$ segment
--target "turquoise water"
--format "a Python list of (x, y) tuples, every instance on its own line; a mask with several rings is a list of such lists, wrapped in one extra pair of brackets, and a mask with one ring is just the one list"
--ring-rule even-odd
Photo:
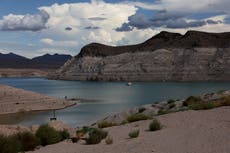
[[(230, 90), (230, 82), (187, 82), (183, 83), (173, 82), (166, 82), (162, 83), (158, 82), (134, 82), (132, 86), (126, 86), (126, 83), (122, 82), (94, 82), (72, 81), (67, 81), (47, 80), (43, 78), (0, 78), (0, 84), (5, 84), (24, 89), (45, 94), (59, 98), (63, 98), (66, 96), (69, 98), (80, 98), (93, 100), (92, 101), (62, 110), (56, 111), (58, 120), (61, 120), (73, 126), (78, 126), (92, 123), (96, 120), (106, 116), (106, 115), (117, 112), (137, 106), (170, 99), (182, 99), (192, 95), (199, 95), (203, 93), (219, 91), (220, 90)], [(34, 113), (18, 115), (11, 115), (0, 118), (0, 122), (7, 123), (28, 125), (46, 123), (53, 114), (49, 111), (47, 112)]]

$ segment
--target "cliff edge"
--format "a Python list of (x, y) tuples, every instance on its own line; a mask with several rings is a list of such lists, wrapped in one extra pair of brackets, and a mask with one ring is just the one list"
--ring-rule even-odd
[(230, 81), (230, 32), (222, 33), (211, 33), (195, 31), (189, 31), (183, 35), (176, 33), (172, 33), (163, 31), (150, 39), (140, 44), (125, 46), (117, 46), (119, 47), (105, 45), (96, 43), (89, 44), (82, 48), (79, 54), (70, 60), (56, 72), (50, 75), (50, 79), (77, 80), (111, 81)]

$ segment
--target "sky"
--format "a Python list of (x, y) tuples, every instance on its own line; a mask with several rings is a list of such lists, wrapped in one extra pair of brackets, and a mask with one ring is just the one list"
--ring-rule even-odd
[(230, 0), (38, 0), (0, 0), (0, 53), (7, 53), (11, 52), (25, 56), (30, 58), (48, 53), (53, 54), (55, 53), (77, 55), (83, 46), (93, 42), (101, 43), (114, 46), (134, 44), (142, 42), (152, 37), (161, 31), (177, 32), (183, 34), (189, 30), (196, 30), (210, 32), (226, 32), (230, 31)]

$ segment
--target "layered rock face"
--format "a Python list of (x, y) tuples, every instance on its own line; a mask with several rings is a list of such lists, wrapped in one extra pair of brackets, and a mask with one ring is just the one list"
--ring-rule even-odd
[(94, 43), (83, 47), (80, 53), (69, 61), (60, 69), (56, 73), (51, 75), (50, 78), (54, 79), (75, 80), (115, 81), (230, 81), (230, 33), (217, 33), (219, 34), (190, 31), (183, 35), (174, 33), (162, 32), (152, 38), (141, 44), (129, 46), (113, 47)]

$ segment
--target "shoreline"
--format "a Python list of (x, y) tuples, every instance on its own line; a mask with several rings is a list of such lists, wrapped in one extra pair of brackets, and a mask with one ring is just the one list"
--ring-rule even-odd
[(29, 91), (22, 89), (15, 88), (7, 85), (4, 85), (0, 84), (0, 115), (7, 115), (21, 113), (33, 112), (46, 111), (55, 110), (59, 110), (74, 106), (79, 102), (76, 101), (72, 101), (59, 99), (42, 94)]
[(26, 77), (30, 78), (43, 77), (47, 78), (47, 77), (49, 73), (52, 73), (57, 70), (55, 69), (44, 69), (28, 68), (0, 68), (0, 78), (21, 78)]
[[(173, 100), (163, 101), (158, 103), (139, 106), (116, 114), (112, 114), (100, 120), (96, 121), (94, 125), (88, 126), (94, 128), (99, 128), (108, 133), (109, 137), (111, 137), (113, 141), (111, 145), (106, 144), (106, 139), (95, 145), (87, 145), (85, 139), (87, 136), (82, 139), (78, 139), (78, 142), (74, 143), (70, 140), (66, 140), (58, 143), (38, 148), (32, 151), (26, 153), (62, 153), (64, 152), (73, 153), (77, 150), (80, 152), (89, 153), (96, 152), (94, 153), (108, 152), (112, 153), (123, 152), (127, 152), (134, 153), (139, 152), (148, 153), (152, 152), (157, 153), (167, 152), (168, 153), (183, 153), (188, 151), (201, 153), (205, 152), (212, 153), (216, 153), (216, 149), (220, 152), (225, 152), (230, 149), (228, 144), (230, 137), (226, 133), (230, 132), (229, 116), (230, 114), (230, 90), (219, 93), (209, 93), (201, 95), (198, 97), (191, 96), (184, 100), (180, 100), (172, 101)], [(40, 125), (25, 126), (17, 125), (0, 125), (0, 133), (8, 135), (26, 131), (34, 133), (36, 132)], [(77, 127), (73, 128), (61, 121), (51, 121), (47, 124), (57, 130), (67, 130), (71, 136), (70, 138), (77, 138), (77, 133), (75, 132), (85, 127)], [(213, 107), (194, 109), (187, 106), (187, 109), (183, 110), (185, 102), (189, 102), (191, 99), (200, 105), (209, 103), (218, 104)], [(153, 119), (157, 119), (162, 126), (161, 130), (152, 132), (148, 130), (150, 124)], [(133, 121), (129, 121), (129, 117), (137, 114), (147, 115), (152, 115), (152, 118), (138, 119)], [(135, 130), (139, 130), (141, 135), (134, 139), (129, 138), (129, 133)], [(160, 110), (164, 110), (166, 112), (159, 115)], [(129, 122), (122, 123), (125, 119)], [(172, 104), (176, 104), (171, 108)], [(99, 124), (103, 125), (100, 128)]]

